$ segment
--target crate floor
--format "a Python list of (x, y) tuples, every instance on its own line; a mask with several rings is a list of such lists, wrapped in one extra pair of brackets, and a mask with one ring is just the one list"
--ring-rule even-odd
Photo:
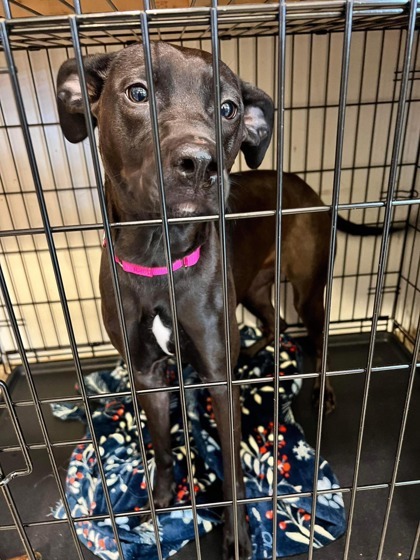
[[(388, 371), (372, 374), (359, 476), (359, 486), (389, 482), (391, 478), (408, 381), (408, 370), (389, 367)], [(363, 374), (336, 376), (332, 380), (337, 394), (337, 410), (324, 420), (321, 454), (328, 459), (342, 486), (346, 487), (352, 485), (359, 425), (359, 419), (365, 379)], [(47, 452), (42, 449), (31, 451), (35, 471), (29, 477), (16, 479), (9, 485), (24, 522), (26, 523), (50, 519), (49, 515), (59, 496), (52, 474)], [(358, 491), (357, 496), (349, 560), (374, 560), (377, 556), (388, 493), (386, 489)], [(408, 560), (420, 514), (420, 485), (403, 485), (396, 488), (382, 560)], [(420, 423), (420, 380), (417, 374), (407, 425), (397, 482), (419, 480), (420, 439), (417, 434)], [(68, 527), (63, 523), (47, 526), (36, 526), (28, 529), (28, 535), (35, 548), (41, 552), (44, 560), (72, 560), (77, 557)], [(331, 337), (329, 350), (331, 370), (363, 367), (366, 362), (368, 335), (341, 335)], [(74, 394), (75, 375), (72, 369), (64, 366), (53, 370), (49, 368), (34, 368), (35, 383), (40, 397), (45, 398)], [(408, 363), (410, 357), (395, 339), (387, 335), (380, 335), (375, 347), (374, 366), (395, 366)], [(316, 434), (316, 416), (310, 404), (311, 382), (306, 380), (294, 406), (295, 417), (304, 429), (308, 443), (314, 446)], [(50, 438), (54, 443), (83, 437), (84, 425), (77, 423), (64, 423), (51, 416), (49, 404), (42, 407)], [(28, 443), (42, 443), (42, 435), (32, 406), (16, 408)], [(17, 533), (13, 531), (0, 531), (0, 560), (6, 560), (23, 552)], [(221, 556), (221, 528), (201, 539), (202, 560), (219, 560)], [(343, 554), (345, 537), (331, 545), (314, 553), (315, 560), (339, 560)], [(5, 472), (22, 466), (21, 454), (17, 452), (0, 453), (1, 464)], [(72, 446), (54, 447), (54, 453), (63, 481)], [(28, 398), (29, 394), (25, 379), (17, 374), (11, 384), (12, 395), (15, 400)], [(15, 437), (8, 428), (0, 430), (0, 447), (16, 445)], [(194, 560), (195, 546), (190, 543), (173, 560)], [(11, 518), (0, 494), (0, 525), (11, 523)], [(114, 361), (109, 364), (84, 362), (85, 372), (111, 365)], [(85, 559), (90, 560), (97, 558), (84, 548)], [(3, 426), (10, 425), (3, 412), (0, 421)], [(311, 371), (311, 362), (305, 358), (305, 371)], [(344, 497), (348, 512), (350, 493), (345, 493)], [(293, 557), (303, 560), (307, 555)]]

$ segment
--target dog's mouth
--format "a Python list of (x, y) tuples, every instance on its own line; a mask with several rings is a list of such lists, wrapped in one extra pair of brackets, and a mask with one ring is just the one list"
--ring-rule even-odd
[(193, 201), (189, 200), (191, 201), (179, 202), (167, 205), (168, 211), (168, 216), (174, 218), (183, 218), (203, 216), (216, 213), (217, 211), (215, 204), (209, 201)]
[(168, 218), (184, 218), (196, 216), (202, 214), (202, 209), (197, 203), (190, 201), (185, 202), (172, 204), (167, 204), (168, 214)]
[(178, 205), (174, 207), (174, 212), (181, 217), (184, 216), (189, 216), (197, 214), (198, 206), (196, 203), (190, 202), (186, 202)]
[[(178, 182), (169, 172), (165, 178), (165, 190), (166, 206), (169, 218), (184, 218), (204, 216), (217, 214), (219, 210), (219, 195), (217, 186), (215, 181), (210, 181), (203, 183), (197, 184)], [(230, 190), (229, 175), (226, 170), (224, 173), (224, 188), (226, 203)], [(156, 204), (158, 204), (158, 198), (156, 195)]]

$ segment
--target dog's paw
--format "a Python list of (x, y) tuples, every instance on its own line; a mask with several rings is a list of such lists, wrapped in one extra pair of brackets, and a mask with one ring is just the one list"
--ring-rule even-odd
[[(251, 543), (243, 543), (239, 542), (239, 560), (252, 560), (252, 552)], [(224, 546), (223, 560), (235, 560), (235, 547), (233, 542), (229, 545)], [(248, 540), (249, 542), (249, 537)]]
[[(239, 548), (239, 560), (252, 560), (252, 547), (250, 538), (248, 533), (247, 524), (242, 528), (240, 523), (239, 530), (238, 542)], [(225, 530), (224, 533), (223, 556), (223, 560), (235, 560), (235, 540), (231, 532)]]
[[(168, 488), (164, 488), (160, 485), (160, 491), (156, 488), (153, 493), (153, 503), (155, 509), (161, 509), (169, 507), (173, 505), (175, 493), (175, 485), (173, 482)], [(140, 508), (139, 512), (151, 510), (149, 499), (144, 506)], [(151, 511), (150, 511), (141, 518), (145, 520), (143, 521), (148, 521), (152, 518)]]
[[(323, 415), (329, 415), (334, 411), (336, 407), (336, 399), (334, 390), (330, 387), (326, 387), (325, 390), (324, 400), (323, 407)], [(314, 387), (312, 394), (312, 404), (315, 410), (319, 410), (320, 392), (320, 387)]]
[(156, 485), (153, 491), (153, 500), (155, 508), (158, 509), (166, 508), (172, 505), (174, 500), (175, 494), (175, 484), (172, 480), (172, 476), (168, 476), (168, 478), (164, 484), (161, 478), (160, 483)]

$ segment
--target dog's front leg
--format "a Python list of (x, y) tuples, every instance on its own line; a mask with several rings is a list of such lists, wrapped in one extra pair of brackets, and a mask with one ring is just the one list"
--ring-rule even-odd
[[(193, 341), (196, 351), (191, 357), (191, 362), (199, 374), (202, 381), (206, 382), (226, 381), (226, 362), (223, 317), (222, 311), (210, 317), (204, 302), (202, 308), (198, 304), (195, 308), (196, 313), (195, 320), (191, 317), (181, 317), (183, 327)], [(225, 500), (232, 500), (233, 495), (232, 480), (232, 448), (230, 440), (231, 422), (230, 424), (228, 392), (226, 386), (214, 386), (209, 388), (221, 446), (224, 476), (223, 485), (223, 495)], [(232, 391), (234, 438), (234, 464), (236, 484), (236, 494), (238, 499), (245, 498), (245, 488), (240, 456), (240, 451), (242, 435), (241, 425), (240, 386), (234, 385)], [(248, 560), (252, 555), (251, 545), (246, 518), (246, 509), (243, 505), (238, 507), (238, 526), (239, 560)], [(235, 559), (234, 543), (235, 539), (233, 510), (232, 506), (227, 506), (225, 510), (224, 538), (223, 540), (224, 560), (231, 560)], [(235, 367), (239, 352), (239, 331), (235, 316), (231, 316), (230, 338), (231, 364)], [(217, 310), (217, 303), (213, 300), (210, 308)]]
[[(152, 441), (152, 446), (155, 454), (156, 474), (153, 484), (153, 500), (156, 508), (163, 508), (167, 507), (171, 504), (174, 493), (173, 462), (170, 437), (170, 394), (167, 392), (154, 392), (142, 394), (137, 397), (140, 405), (145, 412)], [(166, 360), (154, 364), (152, 368), (146, 373), (138, 373), (136, 376), (136, 388), (139, 390), (163, 387), (166, 385), (164, 376)]]
[[(229, 421), (228, 406), (228, 397), (226, 387), (212, 387), (210, 392), (222, 450), (223, 466), (224, 473), (223, 492), (225, 500), (232, 500), (233, 495), (232, 482), (232, 469), (231, 458), (232, 448), (230, 444), (230, 432), (231, 426)], [(245, 498), (245, 491), (242, 468), (240, 458), (241, 432), (240, 386), (232, 386), (234, 438), (234, 466), (236, 478), (236, 494), (238, 499)], [(238, 508), (238, 530), (239, 556), (240, 560), (246, 560), (250, 558), (252, 553), (246, 520), (246, 507), (241, 504)], [(223, 549), (225, 559), (230, 560), (235, 559), (234, 544), (234, 525), (233, 508), (229, 506), (225, 508), (225, 520)]]

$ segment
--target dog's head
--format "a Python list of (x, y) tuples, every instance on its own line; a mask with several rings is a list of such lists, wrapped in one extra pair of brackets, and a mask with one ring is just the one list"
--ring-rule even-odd
[[(198, 214), (217, 211), (216, 146), (212, 61), (211, 54), (199, 50), (177, 47), (164, 43), (152, 43), (153, 71), (166, 199), (170, 215)], [(116, 53), (88, 56), (83, 59), (91, 111), (99, 130), (99, 145), (108, 183), (115, 186), (113, 196), (124, 215), (158, 214), (159, 203), (147, 80), (143, 49), (139, 43)], [(248, 167), (256, 168), (260, 165), (271, 139), (274, 109), (271, 98), (259, 89), (240, 80), (224, 63), (220, 63), (221, 106), (216, 109), (221, 112), (225, 175), (229, 172), (239, 151), (243, 150)], [(66, 138), (73, 143), (82, 141), (87, 135), (80, 85), (75, 59), (65, 61), (59, 71), (57, 81), (57, 101), (61, 127)]]

